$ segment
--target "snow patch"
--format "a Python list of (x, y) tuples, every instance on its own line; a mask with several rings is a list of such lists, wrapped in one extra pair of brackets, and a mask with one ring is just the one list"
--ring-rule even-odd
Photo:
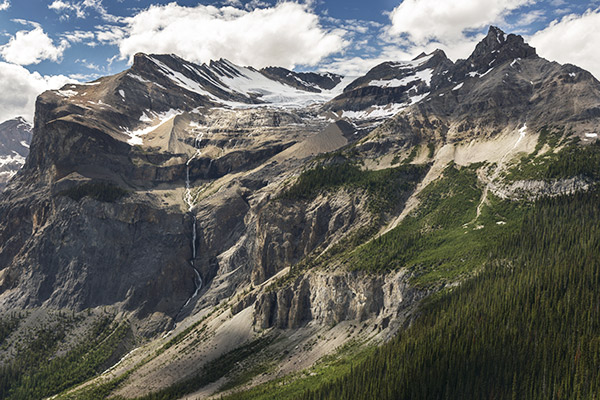
[[(150, 122), (153, 120), (148, 116), (153, 114), (153, 112), (151, 111), (147, 110), (143, 112), (139, 119), (139, 121), (144, 122)], [(148, 111), (148, 115), (147, 113)]]
[(594, 133), (588, 132), (590, 133), (585, 133), (585, 137), (590, 138), (596, 138), (598, 137), (598, 133)]
[(429, 95), (429, 91), (420, 95), (417, 95), (410, 97), (408, 102), (404, 103), (394, 103), (382, 106), (372, 106), (365, 110), (357, 111), (351, 111), (343, 110), (341, 117), (343, 118), (356, 119), (360, 120), (383, 119), (391, 117), (406, 109), (409, 106), (419, 102)]
[(462, 82), (460, 83), (453, 88), (452, 91), (456, 91), (462, 88), (464, 84), (464, 82)]
[(143, 78), (138, 75), (130, 73), (129, 72), (128, 76), (143, 83), (150, 83), (152, 82)]
[[(162, 125), (178, 115), (182, 114), (184, 111), (171, 109), (164, 113), (156, 114), (157, 121), (159, 122), (151, 126), (133, 131), (125, 130), (125, 134), (131, 138), (126, 141), (131, 145), (142, 145), (143, 141), (142, 137), (153, 131)], [(143, 116), (147, 114), (144, 113)]]
[(409, 84), (420, 80), (425, 82), (429, 87), (433, 73), (433, 69), (424, 69), (426, 70), (419, 71), (412, 75), (405, 77), (401, 79), (381, 80), (373, 80), (367, 85), (371, 86), (375, 86), (387, 88), (392, 87), (396, 87), (405, 86)]
[(162, 70), (163, 74), (169, 78), (173, 82), (177, 85), (184, 89), (201, 95), (206, 96), (214, 100), (219, 100), (218, 98), (207, 91), (197, 82), (187, 77), (181, 73), (170, 68), (159, 60), (151, 57), (147, 57), (152, 61)]
[[(234, 69), (238, 75), (233, 77), (228, 76), (224, 76), (220, 78), (223, 84), (232, 90), (250, 97), (256, 97), (260, 100), (278, 107), (301, 107), (316, 103), (326, 102), (341, 92), (339, 83), (334, 89), (318, 93), (308, 92), (292, 87), (271, 79), (259, 72), (251, 68), (239, 67), (226, 61), (229, 68)], [(222, 103), (227, 104), (226, 102), (221, 101)]]
[(391, 64), (392, 67), (397, 68), (405, 69), (406, 68), (412, 68), (420, 66), (424, 64), (430, 60), (433, 56), (433, 54), (432, 54), (419, 58), (415, 60), (399, 62), (400, 63)]
[(55, 92), (64, 97), (71, 97), (77, 95), (79, 93), (73, 90), (58, 90)]
[(376, 119), (378, 114), (384, 114), (387, 116), (393, 115), (391, 108), (397, 106), (397, 104), (391, 104), (387, 106), (373, 106), (366, 110), (358, 111), (350, 111), (346, 110), (342, 111), (341, 117), (344, 118), (363, 120), (366, 119)]
[(475, 72), (470, 72), (467, 74), (471, 77), (478, 77), (480, 78), (485, 76), (491, 72), (494, 68), (493, 66), (492, 68), (488, 69), (485, 73), (481, 74), (481, 73), (474, 71)]
[(0, 167), (2, 167), (13, 164), (18, 164), (16, 165), (22, 166), (25, 162), (25, 157), (24, 157), (13, 151), (11, 155), (4, 156), (0, 156)]
[(27, 142), (23, 140), (24, 141), (20, 141), (20, 143), (23, 147), (27, 148), (31, 147), (30, 146)]
[(513, 148), (516, 148), (517, 146), (520, 142), (525, 136), (527, 129), (527, 125), (525, 122), (524, 124), (519, 130), (519, 138), (515, 144)]

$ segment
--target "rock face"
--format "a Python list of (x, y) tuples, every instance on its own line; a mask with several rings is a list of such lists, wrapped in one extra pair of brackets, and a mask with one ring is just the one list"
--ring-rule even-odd
[(31, 130), (31, 125), (21, 117), (0, 123), (0, 192), (5, 187), (7, 183), (17, 172), (23, 165), (29, 152), (29, 148), (32, 136)]
[[(251, 68), (238, 67), (224, 60), (198, 66), (172, 56), (137, 55), (131, 70), (87, 84), (71, 85), (42, 94), (37, 100), (34, 136), (25, 166), (4, 193), (0, 205), (0, 303), (5, 310), (39, 307), (78, 309), (110, 305), (141, 322), (141, 332), (152, 333), (163, 329), (173, 320), (182, 316), (182, 308), (196, 291), (193, 260), (205, 283), (206, 298), (218, 301), (258, 271), (273, 268), (253, 265), (263, 246), (273, 247), (248, 233), (255, 229), (258, 209), (248, 206), (255, 192), (291, 173), (304, 162), (297, 152), (271, 160), (275, 156), (327, 128), (329, 123), (310, 110), (283, 108), (293, 101), (324, 101), (314, 90), (285, 84)], [(251, 266), (249, 272), (230, 279), (230, 291), (210, 293), (210, 282), (235, 268), (234, 263), (241, 261)], [(337, 78), (307, 75), (303, 78), (330, 87)], [(254, 251), (235, 251), (231, 247), (246, 237)], [(325, 150), (333, 150), (348, 142), (339, 132), (333, 148), (325, 143)], [(284, 103), (258, 108), (244, 106), (273, 101)], [(186, 196), (195, 199), (194, 212), (190, 214)], [(294, 254), (295, 262), (303, 256), (303, 249)], [(192, 261), (194, 245), (200, 250)], [(263, 84), (272, 91), (259, 90)]]
[(274, 327), (285, 329), (295, 329), (312, 322), (327, 326), (333, 326), (343, 321), (350, 320), (363, 321), (368, 319), (382, 325), (382, 329), (388, 328), (389, 324), (404, 321), (409, 312), (425, 294), (410, 287), (405, 272), (403, 271), (383, 276), (374, 276), (363, 273), (318, 273), (300, 277), (291, 284), (281, 289), (268, 292), (259, 297), (255, 306), (254, 324), (264, 329)]
[(552, 197), (571, 194), (588, 191), (594, 184), (590, 180), (579, 177), (574, 177), (557, 180), (548, 181), (534, 180), (520, 180), (510, 183), (490, 184), (490, 190), (497, 196), (503, 199), (517, 199), (534, 200), (540, 197)]

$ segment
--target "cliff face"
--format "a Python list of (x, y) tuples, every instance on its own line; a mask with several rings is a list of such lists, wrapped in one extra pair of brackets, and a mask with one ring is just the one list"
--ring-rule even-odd
[(286, 287), (262, 294), (255, 303), (254, 324), (264, 329), (274, 327), (282, 329), (297, 329), (311, 322), (326, 326), (334, 326), (343, 321), (368, 321), (376, 328), (389, 329), (393, 332), (405, 321), (425, 293), (410, 286), (406, 271), (380, 276), (375, 276), (357, 272), (335, 273), (325, 273), (321, 272), (300, 277)]

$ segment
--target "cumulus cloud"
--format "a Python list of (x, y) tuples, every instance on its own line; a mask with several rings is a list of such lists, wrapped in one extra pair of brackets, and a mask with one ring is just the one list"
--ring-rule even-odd
[[(390, 13), (390, 24), (381, 37), (385, 40), (399, 44), (413, 54), (416, 50), (429, 52), (439, 48), (445, 51), (450, 58), (454, 59), (467, 57), (472, 51), (477, 43), (484, 35), (475, 33), (491, 25), (506, 25), (505, 18), (522, 7), (535, 3), (536, 0), (457, 0), (440, 2), (436, 0), (405, 0)], [(538, 12), (532, 17), (539, 18)]]
[(532, 3), (532, 0), (455, 0), (451, 1), (425, 0), (404, 0), (399, 6), (394, 9), (390, 15), (391, 20), (390, 35), (405, 35), (412, 42), (416, 44), (425, 44), (431, 41), (449, 42), (463, 40), (465, 31), (481, 29), (489, 25), (503, 21), (503, 18), (511, 12), (525, 5)]
[(32, 123), (36, 97), (45, 90), (56, 89), (73, 80), (61, 75), (59, 76), (43, 76), (36, 72), (31, 73), (25, 68), (21, 66), (4, 62), (0, 62), (0, 122), (19, 116), (22, 116)]
[(598, 27), (600, 23), (600, 9), (586, 11), (583, 15), (572, 14), (565, 16), (561, 19), (553, 21), (547, 28), (537, 32), (528, 40), (537, 49), (538, 54), (548, 59), (562, 63), (571, 63), (586, 69), (600, 79), (600, 54), (597, 50), (597, 44), (600, 40), (600, 31)]
[(320, 25), (319, 18), (307, 5), (289, 2), (283, 2), (271, 7), (246, 10), (225, 6), (220, 8), (202, 5), (187, 7), (172, 3), (165, 5), (154, 5), (132, 17), (125, 19), (125, 28), (122, 32), (107, 29), (102, 32), (112, 36), (113, 43), (118, 44), (122, 58), (131, 58), (136, 52), (157, 53), (175, 53), (186, 59), (196, 62), (206, 62), (212, 59), (226, 58), (236, 63), (258, 67), (277, 65), (291, 68), (297, 65), (314, 65), (327, 56), (341, 51), (346, 45), (343, 30), (326, 30)]
[(62, 56), (64, 51), (69, 45), (67, 41), (63, 39), (58, 45), (55, 45), (51, 38), (39, 26), (30, 31), (18, 31), (15, 36), (11, 37), (8, 43), (0, 47), (0, 53), (5, 60), (11, 63), (22, 65), (38, 64), (40, 62), (48, 59), (54, 61), (58, 61)]
[(10, 6), (10, 1), (8, 0), (2, 0), (4, 1), (0, 2), (0, 11), (2, 11), (7, 10)]

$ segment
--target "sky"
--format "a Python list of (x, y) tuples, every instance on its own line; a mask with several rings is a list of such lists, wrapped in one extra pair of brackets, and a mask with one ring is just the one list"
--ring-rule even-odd
[(419, 54), (442, 48), (451, 59), (466, 58), (486, 33), (489, 25), (496, 25), (508, 33), (520, 34), (545, 58), (562, 63), (572, 63), (588, 70), (600, 79), (600, 53), (597, 49), (600, 38), (600, 1), (532, 0), (304, 0), (228, 0), (210, 1), (184, 0), (172, 1), (126, 0), (0, 0), (0, 122), (18, 116), (32, 121), (36, 96), (45, 90), (58, 88), (69, 82), (84, 82), (127, 69), (135, 53), (173, 53), (193, 62), (202, 63), (214, 59), (225, 58), (235, 63), (257, 67), (280, 66), (301, 71), (330, 71), (358, 77), (380, 62), (409, 60)]

